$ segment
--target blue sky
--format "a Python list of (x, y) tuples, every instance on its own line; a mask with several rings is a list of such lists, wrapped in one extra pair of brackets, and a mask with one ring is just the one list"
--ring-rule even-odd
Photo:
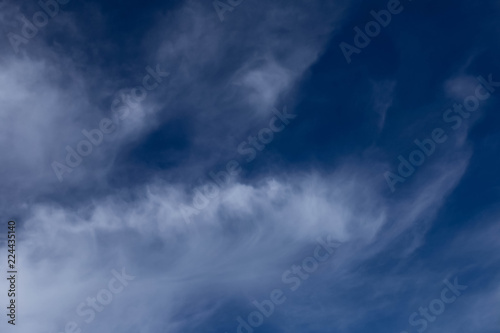
[[(499, 1), (490, 0), (278, 1), (227, 0), (215, 1), (86, 1), (72, 0), (12, 1), (0, 1), (0, 87), (1, 117), (0, 210), (4, 225), (0, 231), (0, 268), (7, 271), (7, 221), (16, 219), (19, 268), (16, 326), (9, 324), (3, 310), (1, 332), (135, 332), (344, 333), (500, 332), (500, 253), (499, 249), (500, 131)], [(8, 304), (6, 278), (0, 283), (2, 308)]]

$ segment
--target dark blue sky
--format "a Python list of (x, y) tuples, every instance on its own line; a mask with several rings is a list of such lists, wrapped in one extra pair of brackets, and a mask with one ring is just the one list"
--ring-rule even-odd
[[(253, 2), (249, 0), (192, 1), (13, 1), (0, 2), (0, 51), (1, 153), (1, 212), (4, 220), (17, 219), (21, 275), (17, 328), (1, 320), (2, 332), (166, 332), (308, 332), (383, 333), (461, 332), (500, 333), (500, 253), (499, 249), (500, 131), (499, 1), (489, 0), (279, 1)], [(123, 291), (114, 292), (113, 284), (122, 269), (134, 278), (123, 284)], [(0, 241), (0, 252), (7, 253), (6, 226)], [(87, 299), (98, 299), (94, 309)], [(103, 303), (107, 292), (114, 299)], [(332, 250), (332, 239), (340, 245)]]

